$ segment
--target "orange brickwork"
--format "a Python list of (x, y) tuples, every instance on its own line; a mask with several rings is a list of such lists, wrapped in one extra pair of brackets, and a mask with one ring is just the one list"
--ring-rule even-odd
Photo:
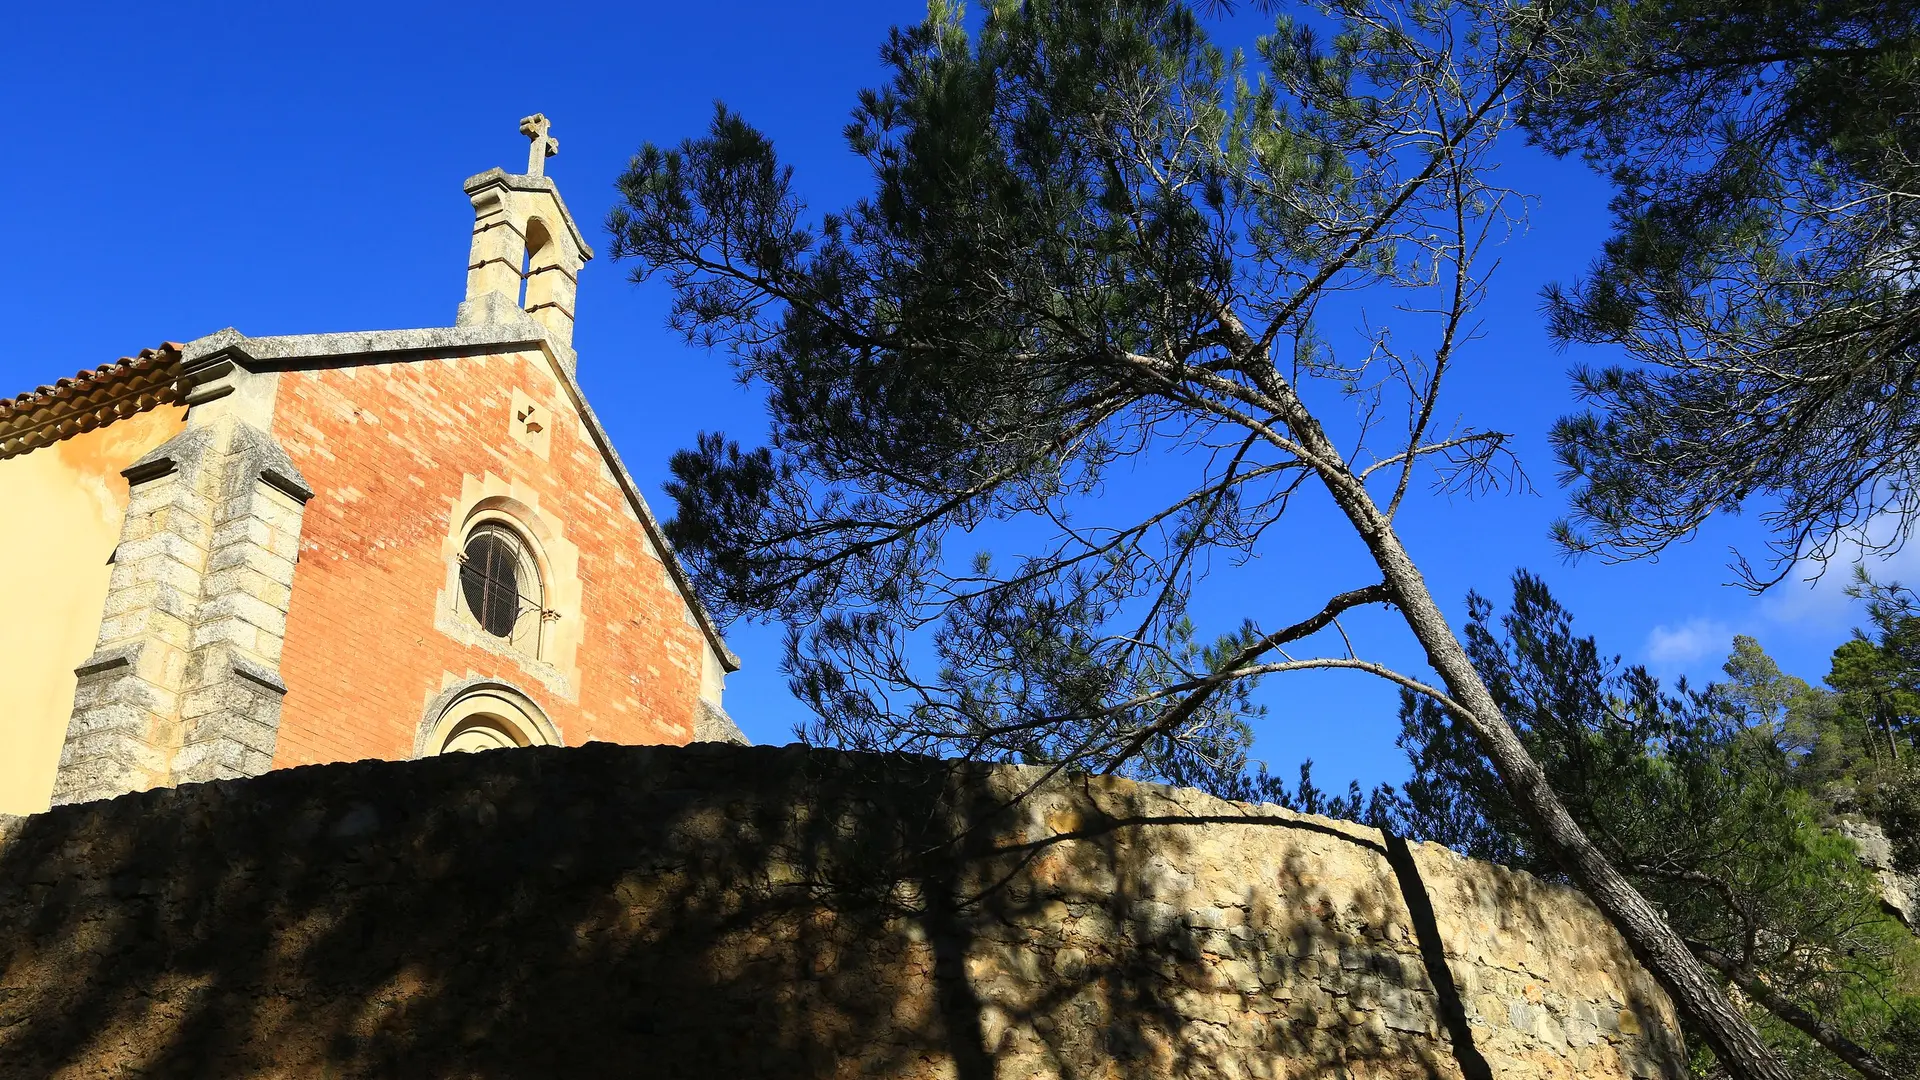
[[(478, 677), (511, 683), (546, 711), (566, 742), (687, 743), (692, 737), (707, 645), (620, 488), (539, 351), (283, 371), (275, 397), (273, 432), (316, 493), (306, 511), (281, 663), (286, 694), (273, 767), (356, 759), (412, 757), (422, 716), (435, 696), (456, 680)], [(480, 482), (510, 485), (560, 528), (577, 553), (578, 608), (565, 631), (578, 640), (564, 679), (543, 681), (507, 649), (481, 647), (448, 631), (449, 536)], [(511, 435), (515, 390), (549, 410), (547, 458)]]

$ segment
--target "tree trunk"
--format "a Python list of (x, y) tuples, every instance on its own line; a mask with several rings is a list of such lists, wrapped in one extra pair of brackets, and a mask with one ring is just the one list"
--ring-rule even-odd
[[(1407, 623), (1455, 701), (1467, 712), (1459, 718), (1472, 728), (1507, 789), (1556, 860), (1604, 912), (1634, 952), (1704, 1036), (1724, 1066), (1739, 1080), (1795, 1080), (1661, 915), (1602, 854), (1571, 817), (1487, 689), (1394, 530), (1357, 477), (1343, 465), (1319, 470), (1330, 491), (1370, 550)], [(1344, 461), (1297, 397), (1292, 400), (1299, 410), (1291, 426), (1320, 463)]]
[(1490, 760), (1558, 862), (1608, 916), (1636, 954), (1701, 1031), (1728, 1070), (1743, 1080), (1794, 1080), (1790, 1074), (1658, 912), (1587, 838), (1547, 783), (1543, 773), (1506, 720), (1429, 593), (1423, 579), (1389, 528), (1382, 529), (1376, 556), (1411, 628), (1453, 697), (1470, 712), (1466, 722), (1475, 729)]
[(1801, 1031), (1869, 1080), (1896, 1080), (1889, 1069), (1870, 1051), (1847, 1038), (1836, 1028), (1798, 1006), (1755, 977), (1743, 974), (1732, 959), (1702, 945), (1694, 950), (1704, 961), (1718, 970), (1770, 1013)]

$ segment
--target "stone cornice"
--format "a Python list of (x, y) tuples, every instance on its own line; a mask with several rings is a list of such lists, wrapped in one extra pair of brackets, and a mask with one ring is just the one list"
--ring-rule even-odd
[(492, 183), (497, 183), (511, 190), (544, 193), (553, 198), (574, 241), (584, 259), (591, 260), (595, 255), (574, 220), (555, 184), (550, 178), (507, 173), (496, 167), (467, 179), (463, 184), (463, 191), (470, 195)]
[(320, 367), (330, 360), (375, 363), (431, 356), (446, 357), (496, 352), (504, 348), (535, 348), (544, 345), (545, 331), (529, 318), (510, 324), (481, 324), (472, 326), (249, 337), (230, 327), (181, 346), (181, 366), (189, 379), (228, 360), (263, 369)]
[(181, 346), (180, 381), (184, 393), (217, 377), (227, 364), (238, 363), (253, 370), (304, 369), (540, 349), (575, 408), (588, 434), (656, 550), (699, 628), (728, 672), (739, 670), (741, 663), (694, 592), (690, 578), (594, 411), (557, 345), (542, 326), (522, 314), (516, 321), (449, 327), (249, 338), (231, 327)]
[(568, 365), (544, 328), (525, 315), (511, 322), (449, 327), (249, 337), (230, 327), (185, 344), (170, 343), (0, 402), (0, 461), (163, 404), (186, 404), (197, 388), (215, 381), (235, 363), (252, 370), (301, 369), (486, 354), (512, 350), (541, 350), (581, 418), (583, 425), (655, 548), (702, 633), (730, 673), (742, 665), (693, 591), (691, 580)]

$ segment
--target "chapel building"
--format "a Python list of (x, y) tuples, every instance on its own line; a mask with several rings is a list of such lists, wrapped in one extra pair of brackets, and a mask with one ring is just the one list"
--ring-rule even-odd
[(688, 578), (581, 391), (572, 344), (577, 276), (593, 254), (543, 165), (558, 148), (542, 115), (521, 121), (533, 144), (525, 174), (492, 169), (464, 182), (475, 216), (465, 296), (451, 327), (251, 338), (229, 328), (185, 344), (168, 343), (0, 403), (0, 562), (12, 568), (10, 618), (0, 623), (0, 813), (23, 813), (160, 786), (235, 777), (306, 764), (542, 744), (744, 741), (720, 705), (724, 676), (739, 664), (690, 590)]

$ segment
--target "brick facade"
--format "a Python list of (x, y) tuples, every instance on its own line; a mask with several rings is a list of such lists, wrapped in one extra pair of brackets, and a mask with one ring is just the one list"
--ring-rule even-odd
[[(288, 686), (274, 767), (374, 757), (402, 758), (414, 755), (419, 726), (441, 691), (463, 680), (493, 680), (513, 685), (545, 711), (566, 742), (685, 743), (693, 738), (708, 644), (544, 353), (537, 350), (329, 366), (282, 372), (274, 406), (273, 432), (317, 492), (306, 517), (280, 672)], [(506, 492), (576, 553), (577, 611), (562, 610), (551, 631), (572, 641), (574, 653), (555, 662), (539, 661), (448, 624), (459, 616), (448, 586), (462, 516), (487, 492)], [(517, 416), (530, 403), (548, 419), (535, 446)]]
[[(738, 667), (579, 388), (573, 347), (574, 283), (593, 254), (542, 164), (557, 146), (538, 113), (519, 125), (533, 141), (526, 175), (491, 168), (463, 184), (475, 214), (465, 296), (448, 327), (251, 338), (231, 328), (111, 364), (0, 403), (0, 459), (25, 458), (0, 476), (20, 491), (54, 478), (43, 511), (82, 479), (48, 466), (68, 439), (168, 404), (187, 407), (169, 438), (123, 468), (125, 520), (52, 521), (81, 562), (65, 576), (84, 585), (103, 555), (111, 566), (103, 602), (81, 588), (66, 590), (80, 628), (98, 611), (92, 655), (79, 654), (79, 628), (39, 683), (72, 700), (56, 768), (6, 772), (0, 806), (31, 810), (152, 788), (246, 776), (297, 765), (533, 745), (744, 741), (720, 704), (725, 673)], [(0, 723), (0, 757), (32, 749), (29, 725)], [(59, 717), (57, 700), (40, 708), (40, 762)]]
[[(56, 805), (111, 797), (128, 791), (258, 774), (275, 768), (370, 758), (401, 759), (498, 746), (600, 742), (651, 744), (741, 739), (720, 705), (725, 672), (738, 664), (693, 598), (688, 581), (572, 376), (574, 354), (527, 314), (509, 309), (480, 324), (433, 329), (259, 338), (222, 330), (166, 354), (168, 394), (188, 407), (173, 436), (118, 471), (128, 495), (91, 653), (77, 667), (56, 775), (25, 778)], [(483, 531), (514, 551), (510, 632), (484, 622), (463, 585), (469, 541)], [(21, 741), (0, 728), (0, 752)]]

